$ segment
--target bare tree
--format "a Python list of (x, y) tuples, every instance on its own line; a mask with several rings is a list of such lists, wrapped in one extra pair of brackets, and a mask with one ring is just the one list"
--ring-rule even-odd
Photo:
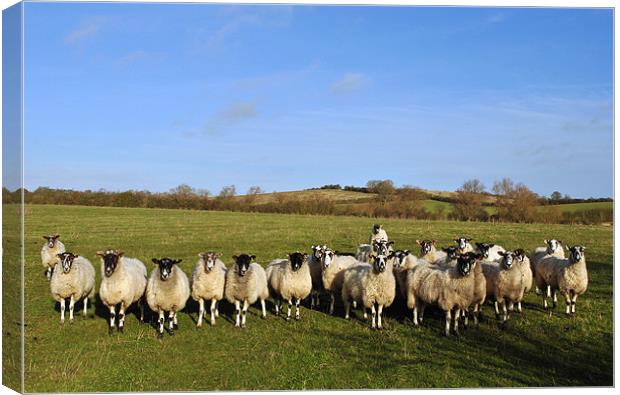
[(228, 186), (223, 186), (218, 196), (221, 197), (231, 197), (236, 195), (236, 189), (235, 185), (232, 185)]
[(479, 194), (481, 194), (485, 192), (485, 187), (483, 183), (478, 179), (471, 179), (466, 181), (465, 181), (459, 190), (461, 191), (474, 193)]

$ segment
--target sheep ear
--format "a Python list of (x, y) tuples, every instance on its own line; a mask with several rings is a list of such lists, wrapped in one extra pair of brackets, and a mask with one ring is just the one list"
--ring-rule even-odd
[(184, 260), (182, 259), (177, 259), (179, 260), (174, 260), (173, 263), (177, 264), (182, 262)]
[(159, 264), (159, 263), (158, 259), (154, 258), (152, 258), (152, 262), (155, 264)]
[(104, 257), (105, 255), (104, 251), (97, 251), (96, 254), (97, 256)]
[(122, 251), (120, 251), (116, 254), (120, 257), (122, 257), (124, 254), (124, 252)]
[(433, 239), (431, 242), (434, 246), (436, 244), (436, 240)]
[(44, 235), (45, 236), (42, 236), (43, 239), (48, 240), (48, 237)]
[(405, 250), (402, 252), (406, 255), (409, 255), (410, 251), (409, 250)]
[(495, 246), (495, 244), (489, 244), (490, 249), (491, 248)]
[(498, 254), (502, 256), (506, 256), (508, 254), (502, 251), (499, 251)]
[(478, 248), (482, 247), (482, 243), (478, 242), (475, 243), (475, 244)]
[(52, 237), (55, 239), (59, 238), (60, 236), (60, 234), (56, 234)]
[(215, 256), (217, 258), (219, 258), (224, 254), (220, 253), (216, 253)]
[(564, 243), (560, 240), (558, 240), (556, 241), (560, 244), (562, 244)]
[(394, 244), (394, 241), (389, 241), (387, 244), (387, 245), (391, 245)]
[(419, 240), (415, 240), (415, 241), (417, 245), (421, 245), (421, 242)]
[(255, 255), (251, 255), (250, 257), (253, 261), (254, 259), (255, 261), (256, 257)]
[(232, 257), (234, 261), (237, 261), (238, 257), (237, 255), (233, 255)]
[(60, 257), (64, 254), (61, 253), (56, 254), (57, 257)]
[(205, 253), (202, 252), (197, 255), (201, 258), (204, 258), (205, 257)]
[(548, 244), (548, 240), (546, 238), (544, 241), (544, 244)]

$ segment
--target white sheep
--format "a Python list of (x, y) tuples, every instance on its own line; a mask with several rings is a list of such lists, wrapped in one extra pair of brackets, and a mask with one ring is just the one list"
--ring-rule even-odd
[(156, 266), (153, 270), (148, 280), (146, 291), (146, 299), (151, 310), (157, 313), (159, 326), (158, 337), (163, 337), (164, 326), (165, 322), (165, 313), (169, 312), (169, 325), (168, 334), (173, 335), (178, 325), (177, 317), (177, 313), (184, 308), (190, 295), (190, 288), (189, 281), (186, 275), (178, 265), (182, 260), (166, 258), (158, 259), (153, 257), (152, 261)]
[(59, 240), (60, 236), (59, 234), (50, 235), (42, 236), (46, 241), (41, 250), (41, 258), (43, 267), (46, 269), (46, 276), (48, 280), (51, 280), (52, 275), (54, 267), (58, 261), (57, 255), (65, 252), (65, 247), (63, 243)]
[(435, 263), (441, 260), (446, 258), (446, 253), (442, 251), (438, 251), (436, 248), (436, 240), (416, 240), (416, 244), (420, 245), (420, 258), (430, 263)]
[(262, 313), (261, 317), (266, 319), (266, 311), (265, 300), (269, 297), (269, 293), (266, 274), (264, 269), (259, 264), (252, 262), (255, 258), (255, 255), (242, 254), (238, 256), (232, 256), (235, 262), (232, 268), (226, 273), (225, 296), (228, 301), (235, 305), (236, 315), (235, 327), (245, 328), (248, 306), (260, 299)]
[(541, 290), (546, 288), (549, 292), (543, 293), (543, 306), (547, 309), (547, 304), (546, 297), (552, 296), (548, 293), (551, 292), (554, 294), (558, 291), (563, 295), (566, 301), (566, 315), (575, 315), (576, 298), (586, 292), (588, 284), (588, 276), (587, 272), (584, 246), (572, 246), (568, 248), (570, 253), (568, 259), (552, 256), (548, 256), (538, 263), (536, 274), (536, 280), (537, 284)]
[(382, 329), (382, 312), (384, 307), (389, 307), (394, 301), (396, 289), (396, 283), (392, 266), (392, 255), (374, 255), (372, 265), (365, 263), (350, 266), (344, 272), (342, 291), (342, 298), (345, 308), (345, 319), (349, 319), (352, 300), (361, 303), (363, 308), (371, 310), (372, 318), (371, 328)]
[(335, 295), (341, 294), (343, 280), (344, 270), (353, 265), (359, 263), (353, 256), (340, 256), (334, 251), (329, 248), (326, 248), (322, 257), (322, 262), (323, 266), (322, 275), (323, 288), (330, 296), (330, 301), (329, 314), (332, 315), (334, 310), (335, 300)]
[[(531, 269), (534, 274), (536, 273), (536, 267), (542, 260), (548, 256), (555, 256), (559, 258), (565, 258), (565, 254), (562, 241), (555, 239), (544, 240), (545, 246), (543, 247), (537, 247), (532, 251), (530, 259), (531, 265)], [(540, 295), (541, 291), (536, 285), (535, 293)], [(554, 294), (554, 308), (557, 301), (557, 299)], [(550, 293), (550, 290), (546, 289), (545, 292)]]
[(407, 271), (415, 267), (418, 263), (418, 259), (408, 250), (398, 250), (393, 252), (393, 272), (396, 280), (397, 294), (402, 295), (400, 296), (406, 301), (406, 287)]
[(310, 307), (311, 309), (315, 307), (320, 308), (320, 296), (322, 292), (323, 288), (322, 281), (322, 265), (321, 258), (327, 246), (313, 245), (311, 247), (312, 251), (307, 260), (312, 280), (312, 286)]
[(523, 295), (521, 299), (517, 301), (517, 309), (519, 313), (522, 313), (522, 300), (525, 294), (530, 291), (532, 287), (533, 275), (531, 268), (531, 264), (530, 260), (523, 249), (516, 249), (515, 252), (517, 260), (517, 265), (521, 272), (522, 276)]
[(407, 285), (408, 289), (407, 296), (407, 306), (413, 310), (413, 324), (418, 325), (418, 306), (419, 310), (419, 320), (422, 322), (425, 306), (429, 304), (437, 305), (445, 314), (446, 319), (445, 328), (445, 335), (449, 336), (452, 318), (452, 310), (454, 310), (454, 331), (458, 335), (458, 324), (461, 312), (467, 310), (474, 301), (475, 289), (475, 278), (472, 272), (479, 263), (475, 254), (464, 254), (458, 256), (456, 267), (442, 268), (432, 264), (418, 265), (409, 271)]
[(142, 322), (144, 318), (144, 302), (143, 297), (146, 289), (147, 281), (147, 271), (145, 266), (139, 259), (124, 257), (123, 251), (108, 250), (96, 252), (102, 261), (101, 270), (101, 281), (99, 293), (101, 299), (105, 306), (107, 306), (110, 312), (109, 332), (111, 335), (115, 326), (116, 308), (120, 303), (118, 323), (118, 331), (123, 332), (124, 327), (125, 311), (133, 303), (138, 302), (140, 309), (140, 321)]
[(369, 244), (372, 245), (375, 240), (380, 240), (389, 241), (388, 236), (386, 232), (380, 224), (374, 224), (372, 228), (371, 233), (369, 240)]
[(497, 261), (503, 258), (500, 252), (506, 252), (505, 248), (499, 245), (486, 243), (479, 243), (475, 243), (476, 247), (476, 252), (481, 254), (483, 256), (483, 260), (491, 262)]
[(280, 259), (272, 261), (265, 270), (269, 287), (270, 293), (276, 300), (275, 307), (276, 315), (279, 315), (281, 307), (282, 299), (286, 300), (288, 304), (287, 320), (290, 320), (293, 301), (295, 301), (296, 312), (295, 317), (296, 321), (300, 319), (300, 302), (309, 296), (312, 289), (312, 279), (309, 268), (305, 261), (308, 256), (304, 253), (296, 252), (289, 255), (289, 259)]
[(475, 251), (471, 243), (473, 239), (468, 237), (460, 237), (453, 240), (456, 244), (457, 248), (459, 254), (462, 254)]
[(55, 300), (60, 303), (61, 317), (61, 324), (64, 324), (65, 318), (65, 299), (70, 297), (69, 306), (69, 315), (70, 323), (74, 323), (74, 303), (83, 299), (83, 313), (85, 318), (87, 314), (88, 298), (94, 297), (95, 291), (95, 270), (90, 261), (83, 256), (79, 256), (69, 252), (57, 253), (57, 258), (60, 262), (61, 267), (53, 272), (50, 282), (51, 293)]
[(199, 305), (199, 310), (197, 327), (201, 327), (205, 313), (205, 301), (210, 301), (210, 322), (212, 326), (216, 324), (215, 320), (219, 315), (219, 311), (218, 307), (219, 301), (223, 299), (224, 293), (226, 273), (227, 271), (225, 264), (219, 259), (222, 254), (213, 252), (203, 252), (198, 255), (199, 259), (193, 271), (191, 279), (191, 295), (194, 300), (198, 301)]
[(509, 317), (508, 310), (512, 310), (513, 303), (518, 303), (523, 297), (523, 276), (521, 271), (518, 266), (515, 252), (509, 251), (504, 252), (500, 251), (501, 260), (491, 262), (487, 261), (482, 263), (483, 271), (485, 275), (487, 290), (487, 297), (493, 296), (496, 315), (500, 317), (499, 306), (502, 306), (502, 321), (506, 322)]

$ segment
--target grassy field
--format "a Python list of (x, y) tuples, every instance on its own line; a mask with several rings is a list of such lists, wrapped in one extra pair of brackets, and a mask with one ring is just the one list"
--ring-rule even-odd
[[(460, 337), (441, 338), (442, 316), (431, 309), (423, 327), (413, 328), (409, 315), (399, 302), (386, 311), (386, 330), (373, 332), (363, 320), (344, 321), (340, 305), (334, 317), (304, 308), (300, 322), (287, 322), (269, 313), (267, 320), (260, 320), (256, 307), (251, 307), (246, 330), (233, 328), (231, 306), (223, 302), (223, 315), (215, 327), (195, 328), (197, 306), (192, 302), (179, 317), (179, 331), (159, 341), (152, 326), (139, 324), (134, 314), (127, 317), (125, 333), (107, 336), (107, 314), (99, 301), (93, 317), (62, 327), (40, 263), (41, 235), (59, 231), (68, 250), (85, 255), (96, 265), (98, 276), (100, 263), (94, 251), (111, 247), (125, 250), (127, 256), (140, 258), (152, 270), (150, 258), (166, 256), (184, 259), (181, 267), (189, 275), (201, 250), (223, 251), (228, 266), (234, 253), (251, 252), (263, 263), (297, 249), (308, 250), (311, 243), (325, 243), (341, 251), (354, 251), (356, 244), (366, 241), (373, 219), (357, 218), (144, 209), (100, 208), (72, 206), (26, 206), (25, 263), (25, 388), (26, 392), (219, 390), (246, 389), (411, 388), (428, 387), (533, 386), (613, 385), (613, 253), (612, 228), (599, 226), (533, 225), (387, 220), (383, 222), (397, 248), (414, 248), (416, 238), (433, 238), (445, 246), (456, 236), (466, 234), (478, 240), (492, 241), (510, 248), (522, 247), (530, 250), (549, 237), (586, 245), (590, 283), (588, 291), (578, 302), (576, 318), (565, 317), (560, 306), (552, 315), (543, 311), (537, 295), (528, 295), (523, 316), (513, 316), (508, 327), (501, 329), (488, 304), (484, 309), (486, 320), (477, 328), (468, 330)], [(15, 259), (4, 259), (18, 271)]]

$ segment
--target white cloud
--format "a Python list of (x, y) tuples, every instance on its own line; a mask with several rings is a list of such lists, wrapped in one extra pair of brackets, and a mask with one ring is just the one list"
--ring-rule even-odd
[(65, 43), (69, 44), (73, 44), (84, 39), (92, 36), (96, 34), (100, 29), (102, 25), (101, 22), (94, 21), (87, 23), (83, 24), (79, 27), (68, 33), (65, 37)]
[(119, 59), (119, 63), (123, 65), (128, 65), (135, 62), (146, 58), (149, 56), (147, 52), (140, 50), (129, 53)]
[(341, 79), (333, 83), (331, 87), (331, 93), (346, 93), (356, 91), (364, 87), (368, 82), (368, 78), (362, 73), (346, 73)]
[(217, 112), (212, 118), (208, 120), (204, 128), (204, 134), (215, 134), (232, 125), (258, 116), (257, 105), (256, 101), (245, 101), (233, 103)]

